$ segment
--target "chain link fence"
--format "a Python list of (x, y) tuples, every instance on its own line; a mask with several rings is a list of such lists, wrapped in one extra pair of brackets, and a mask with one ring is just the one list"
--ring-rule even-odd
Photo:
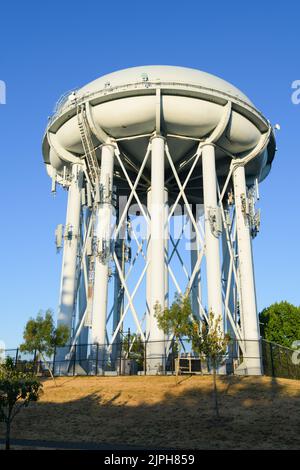
[[(125, 336), (123, 340), (110, 346), (95, 344), (81, 344), (59, 348), (49, 357), (41, 357), (37, 350), (32, 353), (25, 353), (17, 349), (5, 349), (2, 360), (10, 356), (19, 370), (34, 370), (39, 376), (48, 376), (52, 374), (56, 376), (113, 375), (145, 375), (149, 374), (172, 375), (177, 373), (184, 374), (210, 374), (212, 369), (209, 359), (201, 357), (192, 351), (190, 343), (186, 340), (182, 340), (179, 347), (174, 341), (154, 342), (144, 342), (138, 337)], [(300, 379), (300, 352), (279, 345), (262, 339), (259, 345), (264, 375), (283, 378)], [(232, 342), (227, 353), (220, 362), (219, 373), (238, 374), (240, 365), (248, 359), (254, 359), (242, 355), (237, 342)], [(250, 369), (245, 373), (251, 375)], [(163, 353), (158, 355), (157, 350)]]
[(298, 351), (279, 345), (275, 343), (264, 340), (262, 340), (262, 358), (264, 374), (269, 376), (276, 377), (286, 378), (291, 379), (300, 379), (300, 351)]

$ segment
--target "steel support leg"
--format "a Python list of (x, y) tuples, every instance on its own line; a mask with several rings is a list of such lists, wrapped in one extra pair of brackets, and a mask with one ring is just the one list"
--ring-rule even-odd
[(113, 175), (114, 161), (114, 146), (105, 144), (102, 148), (101, 163), (100, 186), (100, 199), (97, 213), (95, 234), (97, 243), (97, 254), (95, 264), (94, 291), (92, 313), (92, 344), (98, 344), (99, 357), (98, 364), (100, 373), (104, 371), (105, 365), (106, 322), (107, 314), (108, 289), (110, 248), (111, 238), (112, 202)]
[(149, 373), (161, 373), (164, 367), (164, 358), (165, 354), (164, 335), (163, 331), (159, 329), (155, 315), (155, 307), (158, 303), (162, 309), (165, 305), (165, 214), (164, 204), (165, 200), (164, 181), (164, 169), (165, 161), (164, 140), (161, 136), (157, 136), (152, 139), (151, 172), (151, 258), (150, 264), (151, 278), (151, 296), (150, 319), (151, 326), (148, 349), (148, 369)]
[[(83, 179), (83, 175), (81, 165), (75, 164), (72, 167), (72, 179), (68, 191), (68, 197), (66, 221), (65, 227), (63, 255), (61, 279), (60, 296), (57, 326), (66, 325), (69, 329), (70, 333), (70, 337), (69, 341), (71, 341), (73, 333), (73, 321), (75, 314), (76, 305), (77, 273), (78, 250), (80, 239), (80, 223), (81, 201), (81, 192)], [(56, 355), (57, 363), (57, 373), (62, 372), (65, 364), (58, 361), (64, 361), (67, 352), (67, 348), (59, 348)]]
[(254, 375), (261, 375), (262, 371), (261, 363), (260, 344), (260, 340), (257, 311), (255, 285), (253, 265), (252, 248), (248, 217), (246, 212), (247, 190), (245, 175), (245, 170), (243, 166), (235, 167), (233, 174), (236, 214), (237, 233), (240, 283), (241, 295), (242, 327), (245, 337), (245, 342), (246, 356), (243, 362), (238, 369), (242, 369), (245, 365), (245, 374)]
[[(87, 371), (87, 356), (89, 337), (89, 329), (87, 326), (83, 326), (79, 337), (77, 351), (77, 355), (83, 368)], [(86, 310), (87, 306), (87, 288), (89, 288), (85, 285), (84, 272), (84, 268), (82, 267), (80, 279), (78, 309), (79, 307), (79, 316), (78, 320), (79, 324)], [(83, 235), (85, 235), (88, 227), (91, 215), (91, 211), (87, 207), (83, 223), (85, 227), (84, 234), (82, 234), (81, 246), (83, 246)], [(85, 254), (85, 261), (87, 273), (89, 269), (89, 257)]]
[[(199, 300), (201, 303), (201, 281), (200, 268), (196, 274), (193, 282), (191, 288), (191, 304), (193, 313), (196, 317), (200, 319), (200, 311)], [(191, 247), (190, 251), (191, 263), (191, 276), (193, 272), (197, 263), (199, 252), (199, 243), (192, 223), (190, 220), (190, 241)], [(196, 210), (192, 210), (197, 224), (198, 220), (198, 215)]]
[[(151, 324), (151, 306), (152, 302), (151, 297), (151, 223), (147, 227), (147, 258), (148, 266), (146, 274), (146, 341), (150, 340)], [(151, 219), (151, 188), (149, 188), (147, 194), (147, 210)]]
[(167, 308), (169, 305), (169, 273), (168, 268), (169, 246), (169, 230), (168, 217), (169, 213), (168, 196), (168, 191), (165, 187), (164, 192), (164, 236), (165, 258), (164, 266), (165, 272), (165, 301), (164, 306)]
[(222, 316), (222, 300), (221, 277), (220, 252), (219, 241), (218, 235), (213, 228), (213, 219), (217, 217), (218, 206), (217, 201), (217, 187), (215, 161), (215, 149), (213, 145), (208, 144), (203, 147), (202, 158), (203, 185), (204, 201), (205, 223), (205, 243), (206, 265), (207, 280), (208, 302), (208, 307), (209, 313), (212, 312), (217, 317)]
[[(225, 297), (229, 288), (228, 301), (228, 307), (231, 313), (233, 318), (235, 318), (235, 297), (234, 292), (235, 288), (233, 268), (230, 275), (230, 261), (231, 263), (229, 248), (228, 248), (226, 232), (223, 227), (222, 236), (223, 278)], [(225, 311), (226, 325), (226, 330), (232, 340), (229, 346), (229, 359), (227, 362), (227, 373), (234, 373), (234, 362), (238, 357), (237, 339), (236, 339), (231, 323), (228, 318)]]
[[(124, 294), (124, 290), (122, 287), (121, 280), (117, 269), (115, 269), (114, 278), (114, 294), (113, 317), (113, 329), (112, 333), (114, 333), (118, 325), (120, 320), (122, 307), (123, 303)], [(121, 229), (117, 238), (115, 246), (115, 250), (118, 261), (124, 276), (124, 230)], [(116, 369), (119, 361), (121, 336), (119, 331), (116, 336), (114, 343), (112, 346), (112, 365)], [(116, 218), (116, 226), (119, 222), (119, 211), (117, 211)]]

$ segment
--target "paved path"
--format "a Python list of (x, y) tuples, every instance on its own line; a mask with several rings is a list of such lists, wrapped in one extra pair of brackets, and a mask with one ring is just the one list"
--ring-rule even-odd
[[(26, 447), (31, 447), (49, 449), (81, 450), (107, 450), (111, 451), (122, 450), (152, 450), (150, 449), (146, 449), (142, 447), (138, 447), (130, 446), (125, 444), (121, 445), (117, 444), (109, 444), (90, 442), (72, 442), (50, 441), (37, 440), (21, 439), (11, 439), (11, 447), (17, 446)], [(0, 438), (0, 443), (1, 447), (5, 444), (5, 440)]]

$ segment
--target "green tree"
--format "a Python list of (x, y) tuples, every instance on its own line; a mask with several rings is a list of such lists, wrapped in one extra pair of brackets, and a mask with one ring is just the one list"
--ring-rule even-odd
[(10, 441), (11, 425), (14, 417), (24, 408), (29, 406), (30, 402), (37, 401), (42, 390), (42, 384), (37, 379), (32, 372), (26, 372), (26, 373), (16, 370), (12, 358), (7, 358), (4, 364), (0, 364), (0, 421), (5, 423), (6, 429), (6, 450), (10, 450)]
[(262, 336), (269, 341), (274, 342), (286, 347), (292, 347), (292, 343), (300, 338), (300, 307), (297, 307), (285, 301), (277, 303), (275, 303), (264, 309), (259, 316)]
[(199, 322), (194, 316), (192, 326), (189, 330), (189, 337), (192, 342), (192, 347), (195, 353), (196, 352), (202, 357), (208, 360), (213, 370), (213, 389), (214, 405), (217, 419), (220, 417), (218, 400), (217, 379), (217, 370), (220, 365), (224, 364), (224, 360), (228, 345), (230, 341), (230, 337), (228, 334), (224, 334), (222, 327), (222, 317), (220, 316), (216, 317), (211, 311), (208, 318), (208, 322)]
[[(155, 306), (155, 315), (159, 328), (164, 331), (165, 334), (174, 338), (176, 345), (176, 349), (178, 352), (178, 358), (180, 358), (180, 352), (181, 348), (180, 341), (181, 338), (190, 335), (190, 330), (192, 323), (192, 317), (193, 317), (190, 299), (188, 294), (181, 295), (176, 292), (174, 301), (170, 308), (166, 308), (162, 309), (158, 302)], [(178, 368), (176, 368), (176, 377), (178, 373)]]
[(139, 334), (133, 333), (135, 334), (130, 334), (125, 337), (123, 343), (123, 351), (128, 359), (132, 359), (136, 361), (138, 368), (138, 370), (142, 370), (144, 365), (145, 360), (144, 356), (145, 352), (144, 343), (142, 340), (141, 336)]
[(69, 328), (64, 325), (60, 325), (56, 329), (54, 325), (52, 312), (49, 308), (45, 313), (45, 315), (40, 311), (35, 319), (31, 318), (26, 324), (23, 335), (24, 342), (20, 346), (20, 351), (29, 353), (38, 352), (38, 354), (46, 364), (52, 378), (54, 379), (51, 369), (45, 359), (45, 355), (49, 357), (54, 353), (56, 347), (61, 347), (65, 346), (69, 338)]

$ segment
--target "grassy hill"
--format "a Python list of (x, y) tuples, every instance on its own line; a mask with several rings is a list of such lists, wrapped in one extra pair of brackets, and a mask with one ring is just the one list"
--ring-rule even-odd
[[(284, 379), (272, 379), (268, 377), (219, 377), (221, 422), (215, 423), (212, 395), (212, 380), (210, 376), (196, 377), (180, 377), (178, 386), (174, 377), (132, 377), (66, 377), (57, 379), (57, 388), (51, 379), (44, 381), (44, 393), (40, 401), (26, 409), (17, 417), (13, 425), (12, 438), (84, 442), (100, 442), (135, 446), (158, 448), (221, 449), (300, 449), (300, 382)], [(0, 437), (4, 437), (4, 428), (0, 426)]]

